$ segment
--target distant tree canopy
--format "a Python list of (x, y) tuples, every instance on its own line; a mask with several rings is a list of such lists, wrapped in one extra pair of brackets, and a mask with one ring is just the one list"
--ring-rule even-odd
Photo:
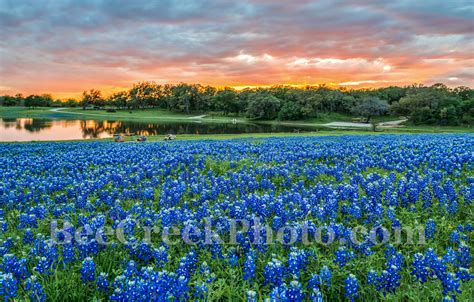
[(81, 104), (84, 109), (89, 106), (99, 107), (105, 105), (105, 101), (102, 97), (101, 92), (100, 90), (91, 89), (90, 91), (84, 91), (82, 95), (82, 99)]
[(26, 106), (30, 107), (51, 106), (81, 106), (85, 108), (102, 108), (106, 106), (121, 109), (133, 109), (160, 108), (178, 112), (219, 112), (225, 115), (243, 115), (253, 119), (267, 119), (296, 120), (316, 117), (325, 113), (340, 113), (364, 118), (367, 123), (375, 116), (390, 114), (405, 116), (415, 124), (455, 125), (464, 124), (474, 124), (474, 89), (463, 86), (452, 89), (443, 84), (436, 84), (431, 86), (415, 85), (400, 87), (393, 86), (375, 89), (348, 90), (344, 88), (332, 89), (323, 85), (317, 86), (295, 87), (278, 85), (268, 88), (258, 88), (238, 90), (227, 87), (220, 89), (205, 85), (180, 83), (172, 85), (168, 84), (161, 85), (153, 82), (139, 82), (127, 91), (118, 92), (104, 98), (100, 90), (92, 89), (84, 92), (80, 102), (69, 99), (63, 102), (55, 101), (48, 95), (32, 95), (24, 97), (20, 94), (13, 96), (0, 96), (0, 106)]
[(386, 114), (389, 111), (390, 107), (386, 100), (382, 100), (377, 97), (364, 97), (358, 104), (353, 107), (352, 112), (356, 115), (364, 117), (366, 122), (368, 123), (372, 117)]
[(53, 100), (51, 96), (47, 94), (42, 94), (44, 95), (31, 95), (27, 96), (24, 100), (24, 106), (27, 107), (46, 107), (50, 106), (53, 102)]

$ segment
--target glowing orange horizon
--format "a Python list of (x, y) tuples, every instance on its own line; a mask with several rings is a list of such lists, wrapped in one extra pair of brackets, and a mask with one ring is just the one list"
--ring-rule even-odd
[(84, 90), (99, 89), (106, 95), (129, 88), (138, 81), (154, 81), (159, 84), (181, 82), (242, 89), (246, 87), (266, 87), (274, 85), (291, 85), (298, 86), (326, 84), (331, 87), (368, 88), (387, 86), (402, 86), (418, 83), (428, 85), (441, 82), (450, 87), (463, 86), (474, 87), (474, 44), (472, 4), (467, 0), (438, 3), (430, 1), (399, 1), (383, 3), (371, 1), (341, 1), (336, 5), (326, 0), (316, 1), (296, 0), (291, 2), (251, 0), (242, 2), (232, 1), (219, 5), (213, 1), (197, 2), (197, 6), (183, 5), (182, 1), (126, 1), (118, 5), (107, 5), (97, 0), (91, 0), (85, 4), (75, 1), (65, 3), (54, 1), (48, 3), (34, 2), (22, 6), (21, 1), (7, 1), (2, 8), (2, 21), (0, 57), (0, 94), (37, 94), (48, 93), (57, 98), (79, 98)]
[[(282, 86), (300, 88), (310, 86), (325, 86), (332, 89), (356, 89), (354, 90), (365, 89), (378, 88), (392, 86), (399, 86), (401, 87), (414, 84), (419, 84), (419, 82), (406, 82), (401, 84), (397, 83), (388, 83), (383, 81), (375, 82), (360, 81), (360, 84), (356, 84), (357, 81), (352, 82), (350, 81), (346, 81), (342, 83), (330, 82), (296, 84), (292, 83), (261, 84), (250, 84), (228, 85), (216, 85), (200, 83), (199, 84), (212, 86), (218, 89), (223, 89), (228, 87), (240, 91), (248, 88), (252, 89), (259, 88), (268, 88), (276, 86)], [(79, 91), (71, 92), (64, 92), (36, 91), (25, 93), (21, 92), (9, 93), (0, 93), (2, 94), (13, 95), (20, 93), (24, 96), (35, 94), (39, 95), (44, 94), (50, 94), (54, 99), (65, 100), (70, 99), (81, 100), (83, 91), (92, 89), (96, 89), (100, 90), (103, 96), (107, 97), (115, 93), (129, 90), (133, 85), (126, 87), (110, 87), (106, 86), (100, 87), (91, 87)], [(451, 87), (457, 87), (456, 85), (450, 86), (448, 81), (443, 83)], [(189, 84), (198, 84), (198, 82), (185, 82)], [(178, 84), (179, 82), (174, 83), (168, 83), (171, 84)], [(143, 81), (137, 81), (138, 83)]]

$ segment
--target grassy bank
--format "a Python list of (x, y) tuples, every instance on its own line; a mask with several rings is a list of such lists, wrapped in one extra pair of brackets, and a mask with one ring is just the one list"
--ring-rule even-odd
[(183, 121), (197, 119), (209, 121), (227, 122), (232, 121), (233, 117), (228, 117), (217, 115), (207, 115), (203, 117), (201, 113), (186, 114), (157, 109), (135, 110), (118, 110), (115, 112), (108, 112), (105, 110), (84, 110), (80, 108), (37, 108), (33, 109), (22, 107), (0, 107), (0, 118), (33, 118), (56, 119), (106, 120), (121, 121), (141, 121), (145, 122), (162, 121)]
[[(188, 114), (158, 109), (132, 110), (116, 110), (116, 112), (108, 112), (105, 110), (84, 110), (81, 108), (53, 108), (45, 107), (32, 109), (24, 107), (0, 107), (0, 118), (43, 118), (66, 119), (112, 120), (117, 121), (141, 121), (145, 122), (156, 121), (182, 121), (198, 119), (203, 121), (210, 122), (214, 121), (219, 122), (231, 122), (235, 119), (241, 122), (249, 122), (250, 120), (242, 116), (225, 116), (217, 112), (206, 113), (196, 112)], [(258, 121), (263, 123), (274, 124), (284, 123), (290, 125), (321, 124), (340, 121), (350, 122), (355, 117), (338, 113), (322, 113), (318, 117), (309, 119), (293, 121)], [(389, 121), (399, 119), (399, 117), (393, 116), (374, 117), (377, 122)]]

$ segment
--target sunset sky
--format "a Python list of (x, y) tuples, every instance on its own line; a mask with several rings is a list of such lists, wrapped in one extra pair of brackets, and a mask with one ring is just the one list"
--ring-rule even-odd
[(183, 82), (236, 87), (281, 84), (325, 84), (357, 88), (422, 83), (427, 85), (442, 82), (452, 87), (462, 85), (474, 87), (474, 2), (453, 0), (433, 1), (264, 1), (201, 1), (197, 0), (173, 1), (98, 1), (40, 1), (0, 0), (0, 94), (15, 94), (50, 93), (56, 97), (78, 97), (84, 89), (99, 88), (106, 94), (127, 88), (137, 81), (154, 81), (158, 83), (172, 83)]

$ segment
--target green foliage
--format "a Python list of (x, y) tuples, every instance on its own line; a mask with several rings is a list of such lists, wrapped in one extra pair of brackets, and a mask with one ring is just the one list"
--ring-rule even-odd
[(19, 98), (17, 97), (6, 95), (2, 96), (0, 96), (0, 105), (3, 106), (17, 106), (21, 105), (22, 99), (22, 97)]
[(379, 99), (378, 97), (365, 97), (358, 105), (353, 108), (352, 112), (357, 115), (362, 116), (366, 119), (366, 123), (370, 121), (371, 117), (376, 116), (382, 115), (388, 112), (389, 108), (387, 101)]
[(42, 94), (44, 95), (30, 95), (24, 99), (24, 106), (27, 107), (47, 107), (52, 105), (53, 101), (52, 97), (51, 96), (47, 94)]
[(257, 119), (264, 119), (271, 120), (277, 118), (278, 114), (281, 104), (281, 100), (272, 95), (259, 93), (253, 97), (250, 101), (247, 110), (247, 117)]
[(212, 98), (213, 110), (223, 111), (224, 115), (228, 115), (231, 112), (240, 112), (239, 100), (237, 92), (231, 88), (225, 88), (225, 89), (217, 92)]
[(410, 120), (416, 125), (425, 124), (431, 124), (435, 123), (436, 119), (434, 118), (432, 110), (426, 107), (421, 107), (423, 108), (418, 108), (413, 110)]
[(85, 91), (83, 92), (83, 96), (81, 104), (83, 108), (84, 109), (89, 106), (99, 107), (104, 105), (102, 95), (100, 90), (92, 89), (89, 92)]
[(396, 113), (408, 115), (410, 120), (415, 124), (459, 125), (461, 123), (472, 124), (472, 112), (470, 111), (473, 107), (474, 99), (472, 95), (472, 90), (466, 87), (459, 87), (453, 90), (448, 89), (444, 84), (436, 84), (429, 87), (418, 86), (413, 87), (407, 91), (407, 95), (401, 98), (399, 103), (394, 103), (391, 110)]
[(281, 108), (278, 114), (278, 118), (281, 120), (296, 120), (301, 119), (302, 115), (302, 107), (300, 104), (290, 101), (285, 103), (284, 104)]

